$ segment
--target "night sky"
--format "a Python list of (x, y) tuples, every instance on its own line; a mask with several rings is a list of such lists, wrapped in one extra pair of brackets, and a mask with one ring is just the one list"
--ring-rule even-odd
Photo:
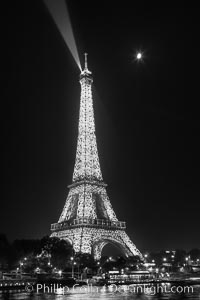
[[(83, 52), (88, 51), (89, 69), (93, 72), (94, 84), (94, 105), (98, 148), (104, 180), (108, 185), (108, 192), (111, 202), (119, 220), (127, 221), (127, 231), (133, 241), (141, 251), (182, 248), (187, 250), (200, 246), (199, 230), (200, 226), (199, 177), (199, 123), (196, 100), (191, 95), (186, 100), (185, 93), (186, 81), (184, 77), (186, 54), (184, 48), (185, 33), (183, 24), (184, 14), (183, 7), (172, 2), (130, 1), (72, 1), (67, 2), (81, 61), (83, 66)], [(4, 15), (1, 19), (1, 77), (2, 163), (3, 185), (1, 195), (0, 222), (0, 231), (6, 234), (11, 241), (17, 238), (40, 238), (50, 233), (50, 224), (57, 221), (63, 208), (68, 191), (67, 185), (71, 183), (75, 157), (80, 95), (79, 70), (73, 58), (43, 2), (38, 0), (30, 1), (23, 0), (6, 3), (2, 10)], [(141, 64), (134, 61), (134, 53), (138, 50), (144, 51), (144, 59)]]

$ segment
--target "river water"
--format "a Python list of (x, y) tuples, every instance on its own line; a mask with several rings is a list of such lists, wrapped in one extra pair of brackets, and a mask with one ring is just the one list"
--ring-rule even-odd
[(170, 285), (161, 288), (154, 286), (149, 287), (144, 290), (139, 289), (141, 288), (136, 289), (136, 287), (128, 286), (123, 286), (119, 287), (113, 286), (108, 288), (100, 287), (78, 287), (69, 289), (66, 294), (63, 294), (63, 290), (60, 290), (61, 294), (56, 294), (53, 292), (48, 293), (48, 292), (35, 291), (31, 293), (24, 292), (20, 291), (0, 291), (0, 300), (91, 300), (95, 299), (104, 300), (141, 300), (179, 300), (183, 299), (196, 300), (196, 299), (200, 300), (200, 285), (192, 286), (188, 288), (178, 287), (177, 291), (171, 291), (171, 287)]

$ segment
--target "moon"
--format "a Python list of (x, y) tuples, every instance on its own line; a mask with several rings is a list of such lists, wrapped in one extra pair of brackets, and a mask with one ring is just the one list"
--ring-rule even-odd
[(142, 58), (142, 53), (140, 52), (139, 51), (136, 55), (137, 60), (143, 59)]

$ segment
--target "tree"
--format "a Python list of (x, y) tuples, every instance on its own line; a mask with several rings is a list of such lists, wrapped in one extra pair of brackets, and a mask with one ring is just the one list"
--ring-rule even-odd
[(77, 253), (74, 258), (75, 262), (82, 268), (86, 268), (85, 267), (89, 268), (93, 269), (92, 268), (96, 267), (96, 263), (92, 255), (91, 254), (83, 253)]
[(188, 254), (190, 255), (191, 260), (195, 260), (200, 259), (200, 249), (195, 248), (191, 250), (190, 250)]
[(39, 239), (37, 240), (32, 239), (28, 240), (23, 239), (21, 240), (15, 240), (11, 245), (10, 258), (9, 256), (11, 266), (14, 267), (18, 266), (20, 261), (29, 256), (30, 255), (35, 255), (39, 254), (41, 249), (40, 245), (40, 241)]
[(118, 257), (115, 263), (115, 267), (119, 269), (122, 269), (126, 267), (126, 259), (124, 257), (120, 256), (121, 257)]
[(23, 272), (30, 273), (34, 273), (37, 267), (39, 267), (39, 262), (37, 258), (38, 257), (32, 254), (31, 254), (27, 256), (25, 261), (23, 263), (23, 267), (21, 267), (21, 269)]
[(186, 256), (186, 252), (185, 250), (177, 249), (175, 255), (174, 261), (175, 265), (182, 265), (184, 264), (186, 260), (185, 261)]
[(6, 268), (8, 266), (9, 262), (10, 245), (5, 235), (6, 234), (0, 234), (0, 265), (2, 268)]
[(55, 237), (51, 237), (45, 236), (41, 241), (41, 246), (42, 252), (47, 254), (50, 258), (51, 256), (51, 264), (55, 267), (60, 269), (64, 269), (67, 265), (69, 260), (73, 253), (73, 249), (71, 245), (66, 241)]
[(132, 270), (136, 270), (138, 269), (138, 265), (139, 265), (141, 261), (139, 257), (140, 256), (129, 256), (126, 260), (126, 267), (128, 267), (132, 269)]
[(21, 240), (15, 240), (12, 245), (12, 246), (16, 251), (18, 255), (19, 258), (26, 256), (29, 256), (27, 255), (32, 254), (37, 255), (40, 251), (41, 247), (40, 246), (40, 241), (39, 239), (37, 240), (32, 239), (28, 240), (23, 239)]

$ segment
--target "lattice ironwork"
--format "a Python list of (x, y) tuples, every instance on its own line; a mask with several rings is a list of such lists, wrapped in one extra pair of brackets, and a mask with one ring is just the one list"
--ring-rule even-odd
[(96, 260), (100, 258), (103, 247), (108, 243), (112, 243), (118, 246), (127, 255), (139, 255), (142, 259), (142, 255), (127, 235), (125, 231), (126, 226), (125, 222), (118, 221), (107, 194), (106, 189), (106, 185), (103, 181), (102, 173), (100, 167), (96, 141), (94, 117), (92, 94), (92, 75), (87, 66), (87, 55), (85, 55), (85, 67), (80, 76), (81, 92), (79, 119), (77, 148), (72, 183), (69, 187), (69, 193), (64, 207), (58, 222), (51, 225), (52, 235), (70, 241), (74, 248), (75, 252), (92, 253)]
[(104, 246), (108, 243), (113, 244), (122, 250), (126, 256), (130, 256), (135, 255), (139, 256), (142, 260), (142, 255), (140, 252), (132, 242), (124, 230), (116, 229), (109, 229), (81, 226), (77, 228), (70, 228), (67, 230), (53, 231), (52, 236), (61, 238), (62, 239), (68, 238), (73, 246), (75, 252), (79, 253), (79, 252), (92, 254), (96, 260), (100, 259), (102, 250)]

